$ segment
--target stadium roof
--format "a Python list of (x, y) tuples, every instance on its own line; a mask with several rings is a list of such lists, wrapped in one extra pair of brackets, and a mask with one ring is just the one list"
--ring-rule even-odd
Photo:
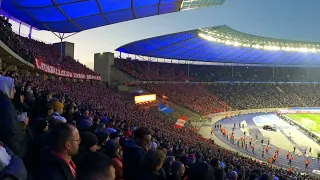
[(186, 10), (207, 6), (218, 5), (224, 4), (225, 0), (0, 0), (0, 8), (4, 11), (18, 19), (40, 30), (48, 30), (56, 32), (65, 33), (78, 32), (84, 30), (135, 19), (151, 16)]
[(215, 27), (205, 28), (165, 35), (137, 41), (124, 45), (115, 50), (126, 53), (159, 58), (208, 62), (227, 63), (250, 64), (286, 65), (320, 65), (320, 43), (283, 40), (261, 37), (248, 34), (237, 31), (227, 26), (217, 26)]

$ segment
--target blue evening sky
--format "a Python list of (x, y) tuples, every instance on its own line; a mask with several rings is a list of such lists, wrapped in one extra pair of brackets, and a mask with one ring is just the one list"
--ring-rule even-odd
[[(304, 1), (298, 0), (226, 0), (225, 4), (221, 6), (208, 7), (192, 10), (140, 19), (89, 30), (79, 33), (65, 40), (75, 43), (75, 58), (89, 67), (93, 69), (93, 54), (103, 52), (112, 52), (118, 47), (127, 43), (138, 40), (161, 35), (195, 29), (197, 28), (221, 25), (227, 25), (236, 30), (247, 33), (267, 37), (291, 40), (308, 41), (320, 41), (320, 25), (319, 21), (320, 17), (320, 0), (314, 0)], [(50, 32), (42, 31), (33, 31), (33, 37), (48, 42), (57, 42), (60, 40)], [(28, 29), (23, 27), (22, 32), (28, 34)], [(18, 30), (17, 25), (13, 25), (14, 30)]]

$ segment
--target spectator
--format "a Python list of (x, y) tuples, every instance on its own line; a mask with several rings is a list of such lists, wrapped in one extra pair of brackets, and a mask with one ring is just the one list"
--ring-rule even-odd
[(48, 143), (49, 139), (48, 135), (49, 125), (48, 121), (43, 119), (38, 119), (35, 124), (34, 135), (34, 144), (33, 142), (34, 148), (33, 146), (34, 154), (36, 155), (40, 154), (40, 153), (45, 146), (49, 145)]
[(178, 161), (176, 161), (172, 163), (171, 170), (171, 175), (169, 179), (172, 180), (181, 180), (185, 172), (185, 169), (184, 164)]
[(134, 131), (134, 138), (127, 141), (124, 146), (123, 151), (123, 171), (124, 179), (127, 180), (138, 180), (139, 174), (141, 172), (141, 168), (140, 166), (143, 159), (145, 155), (149, 148), (150, 144), (151, 136), (151, 132), (148, 128), (144, 127), (140, 127)]
[(205, 180), (215, 180), (215, 177), (213, 168), (209, 165), (204, 162), (198, 161), (200, 162), (195, 163), (189, 170), (188, 176), (188, 180), (200, 180), (198, 179)]
[(119, 132), (112, 132), (110, 135), (110, 139), (114, 140), (119, 143), (119, 142), (121, 135)]
[(141, 167), (142, 170), (140, 175), (140, 179), (149, 180), (159, 180), (163, 179), (159, 173), (158, 171), (160, 170), (163, 164), (165, 157), (163, 151), (159, 150), (149, 150), (145, 156), (142, 162)]
[(165, 161), (162, 168), (163, 168), (166, 173), (167, 177), (170, 177), (171, 173), (171, 167), (173, 162), (175, 162), (175, 157), (173, 156), (167, 156)]
[(95, 116), (93, 119), (92, 130), (97, 130), (95, 129), (99, 128), (100, 120), (98, 116)]
[(77, 164), (76, 175), (77, 173), (77, 180), (114, 180), (116, 176), (114, 167), (112, 166), (112, 162), (111, 158), (104, 154), (99, 152), (89, 152), (80, 157), (79, 156), (79, 160)]
[(233, 171), (231, 172), (230, 172), (229, 176), (229, 180), (237, 180), (238, 179), (238, 175), (237, 172)]
[(26, 151), (26, 147), (21, 147), (21, 143), (24, 139), (23, 135), (22, 130), (19, 126), (17, 113), (13, 104), (10, 100), (14, 98), (15, 89), (14, 88), (14, 81), (11, 77), (0, 76), (0, 112), (1, 116), (0, 127), (0, 141), (2, 141), (7, 147), (13, 151), (13, 153), (22, 158), (26, 155), (22, 153)]
[(71, 103), (66, 106), (66, 110), (63, 114), (63, 116), (66, 120), (67, 122), (73, 124), (75, 123), (74, 110), (74, 105)]
[(26, 180), (27, 178), (27, 172), (21, 159), (12, 152), (9, 148), (5, 146), (0, 142), (0, 179), (3, 180)]
[(87, 110), (86, 109), (83, 113), (83, 114), (80, 120), (78, 121), (77, 126), (80, 132), (81, 131), (91, 131), (92, 129), (92, 119), (89, 115), (89, 111)]
[(114, 140), (110, 139), (106, 144), (104, 153), (113, 159), (113, 165), (115, 169), (116, 176), (116, 180), (119, 180), (123, 179), (123, 169), (122, 162), (119, 160), (121, 159), (120, 154), (120, 147), (119, 142), (118, 142)]
[(66, 123), (67, 122), (65, 118), (60, 115), (63, 113), (63, 109), (64, 107), (63, 103), (57, 101), (53, 101), (55, 102), (52, 102), (52, 108), (54, 111), (52, 115), (54, 119), (54, 120), (64, 122), (62, 123)]
[(43, 179), (50, 180), (76, 180), (76, 167), (72, 160), (72, 157), (75, 157), (78, 153), (80, 140), (80, 136), (78, 131), (75, 126), (65, 123), (61, 123), (55, 125), (51, 132), (51, 142), (52, 144), (51, 148), (47, 148), (40, 157), (36, 176), (36, 180), (45, 180)]
[(98, 139), (96, 135), (90, 132), (83, 132), (79, 135), (81, 135), (81, 142), (79, 150), (79, 155), (84, 153), (87, 152), (94, 152), (100, 149), (100, 147), (98, 145)]
[(98, 139), (98, 144), (100, 147), (104, 147), (106, 143), (110, 138), (109, 137), (109, 133), (105, 131), (96, 131), (95, 133)]

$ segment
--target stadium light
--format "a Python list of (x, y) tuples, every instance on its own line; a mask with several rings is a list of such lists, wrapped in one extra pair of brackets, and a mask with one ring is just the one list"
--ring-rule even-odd
[(265, 50), (276, 51), (298, 52), (313, 53), (320, 52), (320, 45), (315, 43), (297, 42), (289, 42), (284, 40), (280, 40), (268, 38), (260, 37), (252, 35), (241, 33), (231, 29), (221, 28), (212, 28), (210, 29), (207, 28), (203, 29), (199, 29), (198, 37), (209, 41), (232, 46), (249, 47), (257, 49), (261, 49)]

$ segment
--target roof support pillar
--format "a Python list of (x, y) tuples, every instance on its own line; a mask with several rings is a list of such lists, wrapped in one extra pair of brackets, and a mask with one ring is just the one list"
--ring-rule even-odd
[(232, 71), (232, 79), (234, 76), (234, 68), (233, 70), (234, 66), (233, 65), (231, 69)]
[(274, 66), (273, 68), (272, 66), (272, 76), (274, 79), (275, 75)]
[(20, 21), (19, 26), (19, 35), (20, 37), (21, 29), (22, 21)]
[(61, 62), (63, 58), (62, 59), (63, 49), (63, 43), (62, 45), (63, 41), (63, 38), (60, 38), (60, 58)]
[[(31, 25), (30, 27), (28, 37), (29, 38), (31, 39), (32, 35), (32, 31), (33, 27)], [(20, 27), (19, 29), (19, 34), (20, 32)], [(20, 24), (20, 26), (21, 26), (21, 25)]]

